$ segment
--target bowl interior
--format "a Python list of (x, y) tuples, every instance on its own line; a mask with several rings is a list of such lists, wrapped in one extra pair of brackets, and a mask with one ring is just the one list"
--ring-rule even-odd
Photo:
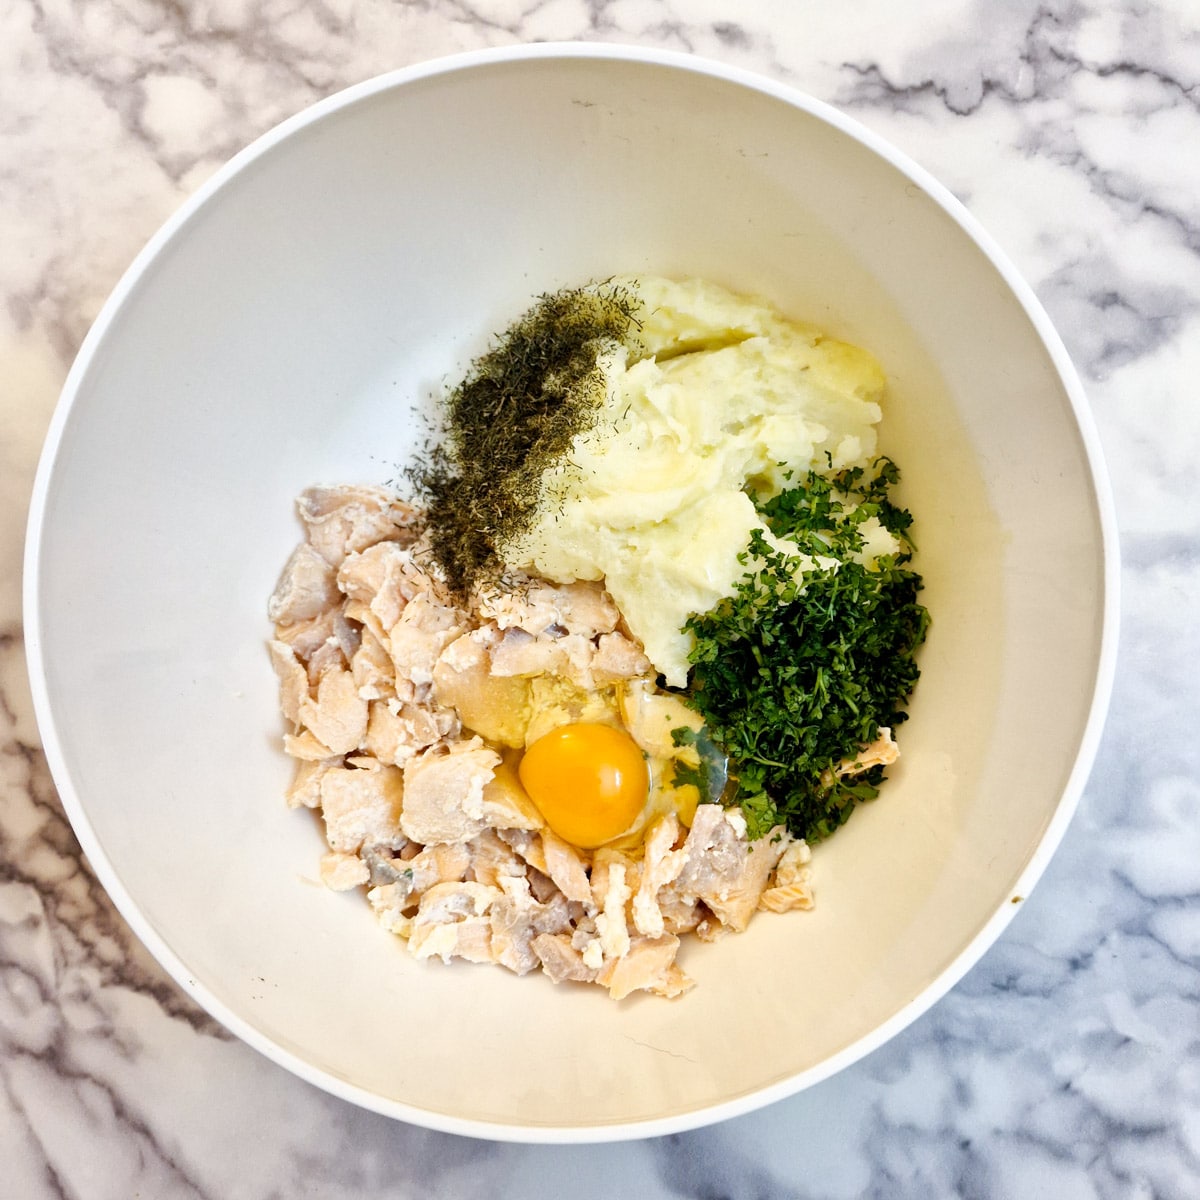
[[(138, 266), (100, 320), (71, 379), (35, 513), (31, 659), (51, 763), (87, 850), (126, 914), (176, 976), (240, 1034), (303, 1076), (370, 1107), (440, 1127), (503, 1136), (591, 1136), (678, 1128), (802, 1086), (863, 1052), (924, 1007), (981, 950), (1055, 820), (1089, 717), (1103, 626), (1103, 538), (1089, 461), (1063, 380), (1028, 314), (982, 249), (914, 179), (823, 116), (754, 87), (678, 63), (579, 54), (502, 57), (363, 87), (244, 157)], [(309, 813), (288, 811), (264, 602), (299, 531), (290, 501), (312, 482), (387, 482), (424, 434), (420, 411), (537, 293), (616, 272), (709, 276), (873, 349), (891, 376), (882, 445), (902, 466), (934, 622), (900, 764), (884, 794), (815, 855), (816, 910), (757, 920), (745, 936), (687, 949), (680, 960), (700, 985), (683, 1000), (609, 1003), (601, 993), (464, 965), (417, 964), (377, 925), (361, 896), (327, 893), (316, 880), (322, 835)]]

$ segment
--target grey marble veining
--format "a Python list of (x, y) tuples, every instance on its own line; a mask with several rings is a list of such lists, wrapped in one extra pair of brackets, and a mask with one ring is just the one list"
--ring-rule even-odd
[[(1200, 616), (1200, 13), (1193, 0), (1035, 3), (1031, 0), (867, 0), (850, 8), (790, 0), (416, 0), (412, 2), (235, 0), (172, 4), (141, 0), (11, 0), (0, 20), (0, 790), (0, 1197), (154, 1198), (612, 1196), (747, 1200), (769, 1197), (1188, 1198), (1200, 1195), (1200, 740), (1195, 735)], [(1121, 650), (1111, 716), (1082, 806), (1046, 876), (1000, 941), (943, 1001), (886, 1046), (828, 1082), (750, 1116), (673, 1138), (592, 1148), (497, 1145), (421, 1131), (360, 1111), (306, 1086), (235, 1041), (180, 992), (132, 936), (81, 858), (40, 754), (24, 672), (18, 587), (23, 526), (37, 452), (63, 377), (86, 329), (129, 260), (182, 199), (244, 143), (319, 97), (384, 70), (457, 50), (528, 40), (616, 40), (694, 52), (769, 74), (837, 105), (911, 154), (959, 195), (1016, 262), (1050, 311), (1085, 379), (1101, 431), (1118, 505), (1124, 559)]]

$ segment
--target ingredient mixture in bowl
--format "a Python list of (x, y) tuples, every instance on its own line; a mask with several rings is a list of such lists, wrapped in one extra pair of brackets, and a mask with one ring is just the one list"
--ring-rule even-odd
[(358, 485), (309, 488), (298, 501), (307, 537), (291, 556), (269, 604), (288, 753), (298, 761), (288, 803), (320, 811), (329, 848), (320, 873), (332, 889), (363, 889), (378, 918), (417, 958), (463, 959), (604, 986), (617, 1000), (640, 990), (674, 998), (692, 985), (676, 960), (684, 936), (707, 940), (745, 929), (756, 912), (811, 908), (811, 845), (833, 834), (861, 801), (873, 798), (899, 752), (893, 733), (919, 675), (914, 656), (928, 629), (905, 511), (890, 499), (899, 469), (876, 448), (885, 378), (870, 354), (708, 282), (626, 278), (546, 296), (501, 337), (446, 400), (446, 430), (411, 469), (407, 493)]

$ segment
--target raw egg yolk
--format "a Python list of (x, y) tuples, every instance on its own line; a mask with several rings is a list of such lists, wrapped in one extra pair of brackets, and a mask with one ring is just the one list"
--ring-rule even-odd
[(540, 737), (527, 750), (518, 767), (520, 781), (553, 832), (580, 848), (596, 848), (625, 832), (641, 811), (648, 795), (649, 773), (641, 750), (626, 732), (610, 726), (590, 722), (564, 725)]

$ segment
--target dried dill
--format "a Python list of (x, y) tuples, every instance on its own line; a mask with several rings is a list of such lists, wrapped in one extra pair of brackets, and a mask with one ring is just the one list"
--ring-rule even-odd
[(478, 581), (501, 571), (496, 545), (530, 527), (539, 507), (542, 473), (565, 454), (573, 437), (590, 426), (603, 399), (606, 382), (598, 358), (605, 349), (622, 342), (638, 327), (636, 296), (615, 284), (544, 294), (537, 303), (495, 341), (446, 400), (446, 440), (428, 448), (408, 473), (418, 499), (426, 509), (432, 550), (453, 590), (462, 595)]

